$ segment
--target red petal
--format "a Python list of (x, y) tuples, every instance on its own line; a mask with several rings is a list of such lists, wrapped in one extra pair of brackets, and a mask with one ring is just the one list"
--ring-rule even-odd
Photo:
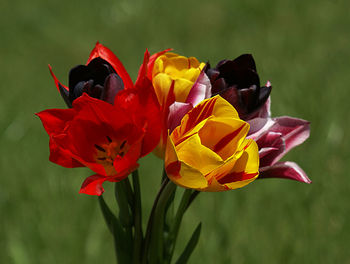
[(252, 178), (256, 176), (258, 174), (256, 173), (247, 173), (243, 171), (241, 172), (232, 172), (228, 174), (227, 174), (219, 180), (218, 181), (220, 184), (224, 184), (234, 182), (247, 180)]
[(131, 145), (129, 150), (128, 151), (125, 155), (125, 156), (119, 159), (117, 158), (114, 160), (113, 165), (115, 169), (118, 173), (117, 178), (122, 178), (125, 174), (127, 175), (138, 167), (138, 166), (137, 162), (140, 157), (142, 141), (141, 137), (138, 141)]
[(50, 150), (50, 155), (49, 160), (54, 163), (67, 168), (82, 167), (86, 166), (82, 164), (71, 156), (68, 152), (62, 149), (52, 140), (51, 139), (49, 144)]
[(137, 82), (135, 89), (124, 90), (118, 93), (115, 99), (115, 105), (119, 105), (126, 111), (127, 111), (133, 115), (134, 121), (138, 126), (145, 129), (145, 134), (142, 147), (141, 156), (143, 156), (151, 152), (157, 145), (160, 139), (160, 135), (162, 126), (161, 117), (160, 107), (156, 96), (153, 89), (151, 82), (147, 78), (143, 78), (142, 82)]
[(53, 135), (62, 133), (65, 127), (67, 122), (73, 119), (75, 113), (75, 109), (50, 109), (37, 113), (36, 115), (40, 118), (45, 129), (50, 136)]
[(59, 91), (60, 91), (60, 89), (59, 85), (60, 85), (68, 91), (69, 91), (69, 88), (61, 83), (59, 81), (57, 78), (54, 74), (52, 70), (52, 69), (51, 65), (48, 65), (50, 72), (54, 80), (56, 86)]
[(147, 48), (144, 54), (144, 59), (142, 65), (141, 65), (139, 70), (137, 79), (135, 83), (135, 87), (136, 86), (140, 85), (143, 81), (142, 79), (145, 78), (149, 78), (147, 79), (152, 80), (152, 73), (155, 60), (160, 56), (167, 52), (171, 50), (172, 49), (167, 49), (160, 52), (156, 53), (151, 56), (150, 55), (149, 50), (148, 52)]
[(87, 64), (92, 60), (98, 57), (102, 58), (110, 64), (121, 78), (123, 81), (125, 89), (128, 89), (133, 87), (133, 83), (128, 73), (121, 62), (113, 52), (109, 49), (98, 42), (97, 42), (93, 50), (91, 51)]
[(104, 188), (102, 187), (102, 183), (107, 180), (107, 177), (106, 177), (99, 175), (96, 174), (86, 178), (82, 185), (80, 190), (79, 193), (84, 193), (90, 195), (96, 195), (100, 196), (104, 191)]

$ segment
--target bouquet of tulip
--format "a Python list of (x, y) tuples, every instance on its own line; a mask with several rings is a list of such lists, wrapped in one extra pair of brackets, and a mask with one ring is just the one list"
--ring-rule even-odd
[[(185, 57), (166, 50), (152, 55), (146, 50), (143, 62), (139, 70), (137, 79), (134, 83), (118, 58), (106, 47), (97, 42), (85, 65), (78, 65), (70, 70), (68, 87), (61, 83), (49, 67), (57, 88), (68, 107), (67, 109), (48, 109), (37, 114), (50, 138), (50, 161), (67, 168), (89, 167), (95, 174), (85, 179), (79, 192), (98, 196), (101, 210), (114, 240), (117, 263), (171, 263), (178, 234), (184, 214), (196, 197), (202, 192), (219, 192), (243, 187), (257, 179), (270, 178), (285, 178), (307, 183), (311, 182), (305, 173), (295, 162), (279, 161), (289, 150), (305, 141), (309, 135), (309, 121), (286, 116), (272, 118), (270, 111), (270, 99), (271, 85), (268, 80), (265, 86), (261, 86), (254, 59), (250, 54), (244, 54), (233, 60), (222, 60), (213, 69), (209, 64), (201, 63), (194, 57)], [(142, 225), (141, 189), (138, 171), (138, 160), (152, 152), (164, 161), (164, 173), (160, 177), (161, 183), (148, 219), (147, 226)], [(186, 263), (198, 242), (201, 228), (199, 223), (176, 263)], [(111, 209), (102, 196), (104, 191), (102, 184), (106, 181), (115, 182), (115, 194), (118, 210)], [(174, 209), (174, 202), (177, 186), (184, 188), (178, 207)]]

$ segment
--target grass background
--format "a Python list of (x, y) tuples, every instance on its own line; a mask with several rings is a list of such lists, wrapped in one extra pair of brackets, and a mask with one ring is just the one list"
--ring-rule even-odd
[[(50, 63), (61, 81), (67, 84), (67, 73), (71, 67), (85, 62), (97, 39), (116, 53), (135, 79), (146, 46), (152, 53), (171, 46), (178, 53), (214, 63), (224, 58), (232, 59), (243, 53), (253, 53), (262, 82), (269, 80), (273, 83), (272, 108), (273, 116), (288, 115), (311, 120), (311, 139), (287, 155), (287, 159), (297, 161), (314, 182), (310, 185), (284, 180), (267, 180), (257, 181), (243, 189), (223, 193), (201, 194), (185, 217), (178, 245), (179, 250), (197, 223), (203, 221), (202, 237), (190, 263), (350, 263), (348, 246), (350, 242), (349, 149), (349, 133), (350, 31), (349, 2), (340, 0), (279, 1), (275, 0), (259, 0), (237, 1), (228, 0), (208, 1), (181, 0), (169, 2), (152, 0), (87, 1), (43, 1), (0, 1), (0, 78), (0, 263), (26, 264), (57, 263), (114, 263), (113, 245), (100, 213), (95, 196), (78, 195), (80, 184), (91, 172), (87, 169), (65, 169), (49, 162), (48, 138), (34, 113), (48, 108), (65, 108), (46, 67)], [(141, 162), (143, 197), (147, 214), (158, 187), (161, 161), (150, 156)], [(112, 192), (112, 184), (106, 183), (107, 195)]]

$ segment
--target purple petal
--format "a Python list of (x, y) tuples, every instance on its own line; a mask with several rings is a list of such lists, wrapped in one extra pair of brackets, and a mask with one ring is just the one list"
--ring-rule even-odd
[(282, 178), (294, 180), (301, 182), (307, 183), (311, 183), (312, 182), (308, 177), (304, 171), (295, 163), (293, 162), (288, 161), (284, 162), (281, 162), (277, 163), (273, 166), (265, 167), (260, 169), (259, 179), (260, 178)]
[(249, 123), (250, 127), (250, 129), (248, 133), (249, 138), (253, 138), (254, 139), (258, 137), (262, 134), (268, 131), (264, 129), (263, 129), (266, 125), (269, 120), (268, 118), (260, 118), (259, 117), (246, 121)]
[(190, 103), (194, 106), (195, 106), (205, 99), (210, 98), (211, 96), (211, 84), (209, 79), (205, 73), (206, 72), (202, 71), (191, 89), (191, 90), (187, 98), (186, 103)]
[(256, 118), (270, 118), (271, 114), (270, 108), (271, 104), (271, 102), (270, 95), (262, 107), (251, 117), (250, 118), (248, 121), (252, 120)]
[(277, 148), (273, 147), (266, 147), (259, 150), (259, 158), (260, 160), (264, 157), (271, 154), (272, 153), (277, 150), (278, 150)]
[(104, 88), (102, 95), (102, 100), (103, 100), (109, 103), (113, 104), (116, 95), (119, 91), (123, 90), (124, 86), (123, 82), (119, 76), (117, 74), (113, 73), (109, 75), (108, 76), (105, 81)]
[[(286, 148), (284, 139), (283, 138), (281, 133), (269, 132), (267, 132), (257, 139), (256, 140), (257, 145), (258, 143), (259, 151), (260, 163), (260, 167), (270, 166), (277, 162), (279, 160), (279, 156), (284, 153)], [(268, 153), (265, 153), (268, 151), (265, 149), (269, 149)], [(273, 148), (274, 150), (270, 149)]]
[(182, 119), (186, 113), (192, 109), (193, 109), (193, 105), (191, 103), (187, 103), (175, 102), (169, 107), (168, 124), (168, 129), (170, 130), (170, 134), (178, 125), (180, 125)]
[(286, 145), (286, 149), (284, 153), (279, 158), (283, 156), (291, 149), (301, 144), (309, 137), (310, 133), (310, 122), (300, 119), (284, 116), (285, 117), (272, 118), (275, 124), (271, 126), (268, 130), (274, 132), (282, 133)]

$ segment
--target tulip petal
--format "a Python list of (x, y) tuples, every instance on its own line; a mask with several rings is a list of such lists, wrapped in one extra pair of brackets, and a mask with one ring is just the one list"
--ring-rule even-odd
[[(177, 154), (180, 158), (179, 160), (185, 163), (191, 167), (196, 168), (204, 175), (208, 174), (214, 169), (222, 165), (224, 162), (220, 156), (204, 145), (202, 145), (201, 140), (198, 134), (194, 134), (194, 135), (177, 145), (176, 150), (177, 150)], [(196, 155), (193, 155), (194, 148), (196, 151)]]
[(258, 148), (256, 143), (252, 140), (246, 140), (243, 144), (244, 148), (243, 151), (237, 160), (234, 156), (230, 159), (223, 165), (210, 173), (207, 177), (209, 181), (209, 187), (202, 191), (223, 191), (231, 189), (235, 189), (243, 187), (256, 179), (258, 175), (259, 163)]
[(46, 131), (50, 136), (53, 134), (62, 133), (66, 125), (66, 122), (72, 120), (74, 116), (75, 110), (71, 109), (48, 109), (35, 114), (40, 118), (40, 119)]
[(189, 112), (193, 107), (194, 106), (190, 103), (187, 103), (175, 102), (169, 107), (168, 124), (167, 126), (170, 131), (170, 133), (179, 125), (180, 125), (182, 119), (188, 111)]
[(109, 75), (108, 76), (105, 80), (104, 88), (102, 91), (102, 100), (107, 102), (111, 104), (113, 104), (116, 96), (118, 93), (119, 92), (123, 90), (124, 86), (123, 82), (120, 77), (116, 74), (113, 73)]
[(88, 60), (86, 64), (89, 64), (89, 62), (98, 57), (102, 58), (110, 64), (121, 78), (123, 81), (126, 90), (133, 87), (133, 83), (128, 73), (121, 62), (113, 52), (109, 49), (98, 42), (97, 42), (94, 48), (91, 52)]
[(173, 83), (173, 81), (170, 76), (164, 73), (159, 73), (152, 80), (155, 92), (159, 101), (160, 105), (164, 105), (167, 99), (169, 91)]
[(272, 166), (261, 168), (259, 178), (282, 178), (294, 180), (306, 183), (310, 183), (312, 182), (308, 177), (304, 171), (295, 163), (293, 162), (288, 161), (284, 162), (279, 162)]
[[(259, 148), (260, 165), (261, 167), (273, 165), (275, 163), (280, 159), (279, 156), (286, 151), (285, 141), (282, 134), (280, 133), (272, 132), (268, 131), (256, 140), (257, 143)], [(270, 149), (269, 151), (269, 155), (266, 155), (266, 148)], [(270, 150), (273, 148), (275, 150)], [(264, 154), (260, 155), (262, 153)]]
[(68, 107), (72, 107), (71, 103), (69, 99), (69, 88), (66, 86), (60, 83), (60, 82), (55, 75), (52, 70), (52, 69), (51, 65), (48, 65), (50, 73), (54, 80), (56, 86), (61, 95)]
[(147, 77), (150, 81), (152, 78), (152, 73), (155, 60), (160, 56), (167, 52), (171, 50), (172, 49), (167, 49), (160, 52), (156, 53), (151, 56), (150, 55), (149, 50), (148, 52), (147, 48), (144, 54), (144, 59), (142, 64), (139, 70), (137, 79), (135, 83), (135, 85), (136, 85), (143, 80), (140, 79)]
[(207, 99), (202, 102), (193, 109), (182, 119), (180, 128), (174, 130), (178, 137), (183, 136), (188, 133), (198, 124), (202, 121), (212, 116), (216, 116), (226, 118), (224, 117), (233, 118), (239, 118), (236, 110), (225, 100), (221, 96), (217, 96)]
[(270, 120), (272, 119), (256, 117), (258, 118), (251, 119), (246, 122), (248, 122), (250, 126), (250, 131), (249, 129), (248, 136), (251, 138), (256, 138), (261, 134), (266, 131), (262, 129), (267, 125), (267, 124), (269, 121), (273, 122)]
[(141, 156), (145, 156), (155, 148), (160, 141), (161, 131), (163, 124), (161, 120), (161, 112), (159, 104), (153, 89), (152, 84), (147, 78), (144, 78), (135, 84), (135, 89), (130, 89), (124, 90), (118, 93), (115, 99), (115, 105), (119, 105), (127, 112), (131, 113), (136, 123), (141, 127), (145, 127), (145, 133), (142, 147)]
[(224, 160), (232, 156), (234, 151), (240, 146), (244, 139), (249, 129), (249, 125), (245, 122), (239, 119), (225, 118), (213, 117), (208, 119), (198, 133), (200, 137), (202, 144), (216, 153)]
[(202, 71), (192, 88), (186, 100), (187, 103), (191, 103), (194, 107), (195, 106), (205, 99), (210, 98), (211, 94), (211, 84), (209, 79), (205, 73), (206, 72)]
[(174, 144), (170, 137), (168, 136), (166, 147), (165, 158), (165, 167), (168, 177), (174, 182), (178, 185), (186, 188), (201, 189), (205, 188), (209, 185), (202, 173), (183, 162), (180, 162), (177, 155)]
[(281, 116), (283, 117), (272, 118), (275, 123), (269, 130), (273, 132), (277, 132), (282, 133), (286, 146), (286, 150), (284, 154), (280, 158), (285, 154), (291, 149), (301, 144), (309, 137), (310, 133), (310, 122), (302, 119), (294, 118), (287, 116)]
[(140, 156), (142, 142), (142, 138), (139, 139), (139, 140), (131, 145), (125, 156), (119, 159), (116, 158), (113, 163), (113, 165), (118, 174), (117, 177), (120, 180), (124, 178), (130, 173), (136, 169), (139, 165), (137, 162)]
[(100, 196), (104, 191), (104, 188), (102, 187), (102, 183), (107, 180), (107, 177), (106, 177), (96, 174), (97, 175), (93, 175), (85, 179), (83, 183), (79, 192), (80, 193), (84, 193), (90, 195), (96, 195)]
[(63, 149), (60, 148), (54, 141), (55, 140), (50, 139), (49, 145), (50, 149), (50, 153), (49, 160), (54, 163), (64, 167), (67, 168), (84, 167), (84, 165), (72, 157), (68, 152)]

